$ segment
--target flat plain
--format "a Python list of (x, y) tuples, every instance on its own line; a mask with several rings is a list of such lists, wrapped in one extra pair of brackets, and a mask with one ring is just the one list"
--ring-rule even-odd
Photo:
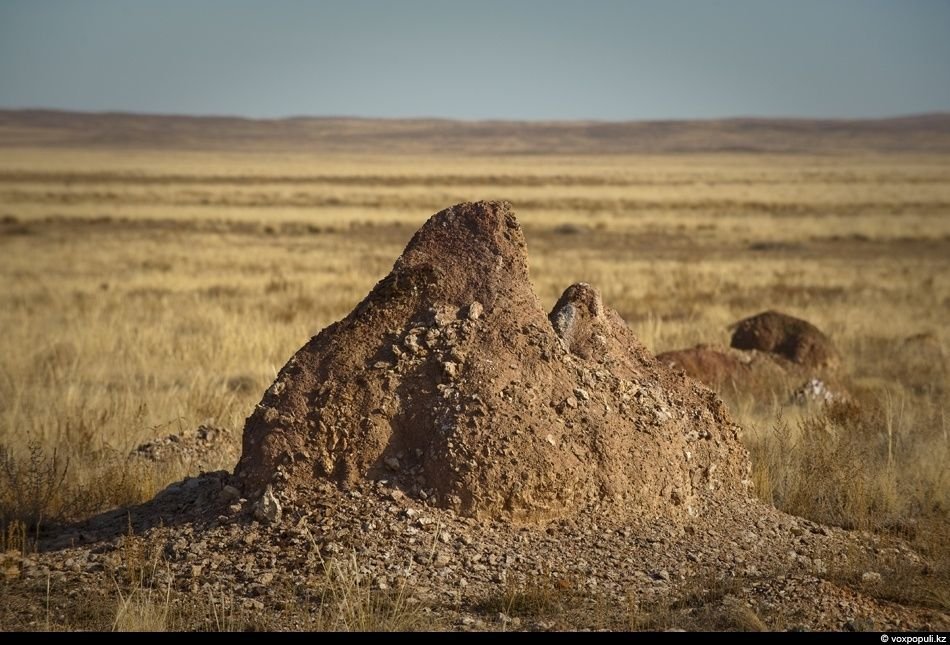
[[(950, 437), (947, 417), (950, 296), (950, 158), (940, 149), (883, 150), (879, 147), (789, 152), (717, 150), (642, 153), (506, 152), (412, 144), (355, 150), (243, 144), (204, 150), (182, 141), (60, 144), (6, 123), (0, 159), (0, 430), (4, 473), (0, 480), (0, 514), (7, 546), (29, 551), (29, 535), (17, 539), (14, 518), (54, 523), (149, 499), (165, 485), (202, 468), (232, 468), (243, 422), (292, 353), (324, 327), (347, 314), (388, 271), (413, 233), (431, 214), (463, 200), (510, 200), (528, 240), (532, 281), (546, 308), (573, 282), (591, 282), (654, 353), (703, 343), (729, 345), (729, 324), (770, 308), (813, 322), (837, 343), (855, 405), (846, 422), (817, 406), (792, 404), (781, 387), (720, 391), (746, 432), (758, 495), (778, 508), (816, 521), (907, 538), (927, 559), (930, 576), (866, 591), (890, 602), (948, 612), (950, 596)], [(205, 425), (227, 430), (233, 445), (204, 463), (143, 464), (124, 458), (138, 444)], [(103, 627), (71, 610), (36, 618), (22, 601), (0, 609), (0, 627)], [(43, 490), (22, 492), (29, 472)]]

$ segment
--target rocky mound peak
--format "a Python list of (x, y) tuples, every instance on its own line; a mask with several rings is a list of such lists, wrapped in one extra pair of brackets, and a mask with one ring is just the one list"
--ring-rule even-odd
[(748, 458), (738, 439), (738, 429), (714, 393), (658, 363), (589, 284), (569, 286), (549, 316), (542, 309), (528, 277), (527, 252), (523, 234), (507, 202), (462, 203), (436, 214), (418, 231), (392, 269), (352, 313), (315, 336), (288, 361), (245, 425), (242, 457), (234, 474), (247, 496), (276, 496), (305, 505), (307, 488), (329, 480), (346, 487), (365, 479), (384, 480), (407, 494), (465, 515), (530, 520), (561, 517), (592, 509), (680, 518), (701, 515), (707, 507), (746, 500)]

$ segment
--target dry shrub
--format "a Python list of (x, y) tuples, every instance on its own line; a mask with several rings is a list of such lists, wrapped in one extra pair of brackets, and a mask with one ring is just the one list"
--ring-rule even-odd
[(18, 525), (33, 533), (37, 532), (42, 524), (56, 521), (62, 518), (65, 506), (62, 494), (69, 465), (68, 461), (61, 458), (56, 450), (48, 455), (39, 444), (30, 441), (26, 454), (18, 459), (6, 446), (0, 445), (0, 532), (6, 534)]
[(170, 596), (171, 589), (169, 585), (164, 591), (164, 596), (161, 591), (151, 588), (139, 588), (127, 593), (118, 592), (118, 599), (115, 618), (112, 627), (112, 631), (127, 632), (163, 632), (169, 630)]
[(787, 512), (820, 522), (844, 527), (877, 530), (899, 525), (908, 518), (920, 516), (939, 516), (944, 514), (948, 490), (946, 471), (938, 465), (947, 457), (947, 445), (933, 437), (939, 417), (918, 407), (913, 413), (903, 396), (886, 390), (867, 393), (855, 402), (835, 402), (815, 408), (794, 426), (779, 418), (768, 432), (753, 431), (749, 443), (754, 465), (753, 478), (759, 496)]
[[(748, 442), (753, 460), (753, 478), (759, 496), (787, 512), (827, 524), (887, 533), (906, 539), (923, 560), (919, 562), (886, 549), (871, 555), (859, 550), (845, 558), (825, 576), (833, 582), (849, 586), (861, 593), (886, 601), (947, 611), (950, 606), (950, 523), (947, 516), (950, 493), (950, 476), (945, 466), (950, 456), (943, 409), (939, 398), (922, 397), (918, 390), (892, 381), (885, 387), (856, 388), (852, 402), (837, 402), (810, 409), (794, 424), (779, 418), (768, 432), (753, 432)], [(900, 367), (891, 367), (892, 373), (900, 372)]]
[(797, 451), (789, 457), (798, 462), (795, 477), (786, 480), (786, 485), (777, 497), (777, 504), (789, 512), (825, 523), (850, 528), (878, 528), (896, 517), (899, 507), (895, 466), (876, 431), (880, 420), (875, 410), (869, 411), (851, 403), (833, 403), (800, 422)]
[(4, 536), (0, 545), (12, 548), (25, 548), (24, 539), (32, 539), (45, 527), (66, 521), (79, 519), (107, 509), (146, 501), (177, 474), (160, 465), (151, 466), (139, 461), (130, 461), (108, 451), (86, 455), (77, 468), (72, 468), (76, 461), (63, 458), (57, 450), (45, 451), (39, 443), (31, 441), (20, 455), (0, 443), (0, 533)]

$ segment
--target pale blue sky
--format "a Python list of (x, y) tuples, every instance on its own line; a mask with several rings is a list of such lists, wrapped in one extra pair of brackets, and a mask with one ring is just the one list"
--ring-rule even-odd
[(543, 119), (664, 119), (733, 116), (867, 117), (950, 110), (950, 0), (729, 0), (585, 1), (485, 0), (460, 2), (427, 0), (325, 2), (293, 0), (0, 0), (0, 107), (37, 107), (273, 117), (296, 115)]

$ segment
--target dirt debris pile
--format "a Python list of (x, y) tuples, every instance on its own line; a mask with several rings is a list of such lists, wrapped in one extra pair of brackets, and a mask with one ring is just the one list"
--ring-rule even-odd
[(595, 509), (676, 519), (700, 516), (712, 505), (747, 503), (749, 463), (739, 439), (739, 429), (714, 393), (660, 364), (638, 341), (617, 314), (605, 307), (597, 290), (583, 283), (569, 287), (548, 317), (530, 284), (525, 238), (507, 202), (462, 203), (436, 214), (416, 233), (391, 271), (349, 315), (314, 337), (288, 361), (247, 422), (235, 478), (249, 499), (277, 493), (285, 505), (306, 504), (306, 489), (329, 480), (345, 487), (365, 479), (384, 480), (408, 495), (467, 516), (535, 520), (560, 517)]
[(201, 425), (197, 429), (168, 435), (151, 440), (138, 446), (128, 454), (129, 460), (169, 466), (187, 466), (194, 470), (208, 471), (224, 467), (230, 468), (236, 461), (238, 454), (237, 446), (238, 442), (234, 432), (227, 429), (208, 425)]

